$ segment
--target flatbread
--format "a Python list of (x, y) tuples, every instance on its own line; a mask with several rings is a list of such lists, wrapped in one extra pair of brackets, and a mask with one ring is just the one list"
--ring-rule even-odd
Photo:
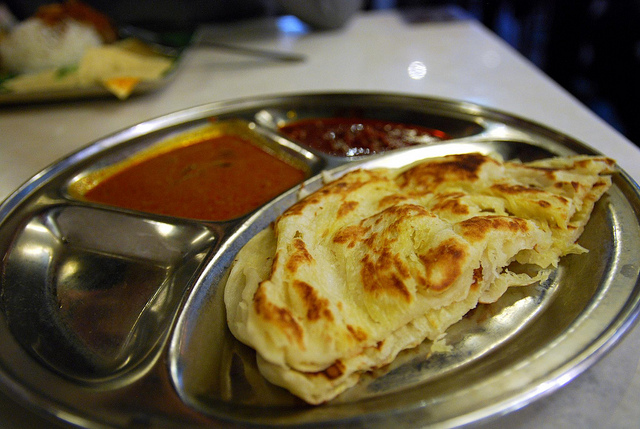
[(595, 203), (610, 186), (614, 162), (608, 158), (581, 156), (546, 160), (527, 164), (508, 162), (480, 154), (462, 154), (427, 160), (403, 169), (356, 170), (348, 173), (293, 205), (270, 227), (259, 233), (240, 251), (232, 267), (224, 292), (228, 326), (235, 337), (256, 350), (259, 370), (270, 382), (286, 388), (310, 404), (326, 402), (356, 383), (362, 373), (389, 364), (400, 351), (437, 338), (479, 303), (495, 302), (509, 287), (527, 285), (543, 280), (564, 254), (585, 252), (577, 243)]

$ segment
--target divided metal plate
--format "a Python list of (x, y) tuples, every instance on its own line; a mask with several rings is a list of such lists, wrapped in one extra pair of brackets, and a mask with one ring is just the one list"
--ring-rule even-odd
[[(343, 93), (275, 96), (209, 104), (154, 119), (101, 139), (35, 175), (0, 206), (1, 301), (0, 324), (0, 382), (3, 388), (35, 411), (85, 426), (142, 426), (217, 427), (301, 425), (312, 427), (387, 427), (390, 422), (412, 428), (428, 425), (459, 426), (483, 420), (522, 406), (562, 386), (602, 356), (634, 324), (639, 308), (640, 201), (638, 187), (624, 172), (616, 173), (611, 191), (599, 202), (580, 242), (591, 252), (566, 258), (545, 284), (511, 290), (495, 304), (480, 307), (446, 333), (450, 351), (429, 353), (430, 343), (404, 352), (394, 364), (372, 375), (328, 404), (312, 408), (281, 389), (268, 384), (256, 371), (254, 352), (234, 339), (227, 329), (221, 294), (227, 269), (240, 247), (298, 199), (298, 186), (243, 217), (225, 222), (207, 222), (148, 214), (94, 204), (74, 198), (67, 191), (72, 182), (88, 172), (120, 161), (156, 144), (207, 123), (212, 118), (245, 120), (273, 146), (307, 164), (312, 175), (302, 184), (308, 192), (321, 186), (323, 176), (341, 174), (351, 168), (397, 167), (429, 157), (466, 152), (498, 153), (507, 159), (531, 160), (556, 155), (595, 154), (587, 145), (529, 121), (469, 103), (390, 94), (354, 94)], [(452, 140), (359, 158), (332, 157), (310, 150), (278, 133), (278, 126), (293, 119), (347, 114), (438, 128), (452, 135)]]

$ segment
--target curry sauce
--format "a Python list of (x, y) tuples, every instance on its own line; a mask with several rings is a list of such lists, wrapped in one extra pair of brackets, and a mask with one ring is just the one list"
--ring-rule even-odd
[(82, 196), (85, 200), (140, 211), (172, 216), (214, 221), (230, 220), (248, 213), (305, 179), (306, 172), (271, 154), (251, 142), (244, 136), (232, 133), (223, 133), (199, 141), (146, 157), (108, 175), (84, 192)]

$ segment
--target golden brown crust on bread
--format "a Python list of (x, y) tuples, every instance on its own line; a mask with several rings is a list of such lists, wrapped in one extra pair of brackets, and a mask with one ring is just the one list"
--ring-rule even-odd
[[(495, 302), (509, 287), (526, 285), (545, 278), (545, 268), (555, 266), (562, 255), (584, 251), (576, 242), (596, 202), (611, 184), (612, 161), (601, 157), (556, 158), (528, 164), (505, 162), (480, 154), (462, 154), (427, 160), (401, 170), (353, 170), (293, 205), (270, 227), (258, 234), (239, 253), (224, 291), (230, 331), (240, 340), (257, 350), (259, 368), (267, 379), (290, 390), (310, 403), (323, 403), (356, 383), (361, 373), (390, 363), (401, 350), (417, 345), (426, 339), (434, 340), (479, 303)], [(532, 274), (512, 271), (511, 264), (515, 263), (538, 265), (540, 272)]]

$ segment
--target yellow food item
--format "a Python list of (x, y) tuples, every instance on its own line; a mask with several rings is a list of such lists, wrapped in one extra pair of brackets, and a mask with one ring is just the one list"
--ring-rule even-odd
[(133, 91), (136, 85), (140, 82), (140, 78), (136, 77), (114, 77), (103, 80), (103, 84), (108, 90), (119, 98), (124, 99), (128, 97)]
[[(586, 251), (576, 243), (596, 202), (611, 185), (614, 162), (607, 158), (582, 156), (545, 160), (532, 163), (506, 162), (480, 154), (463, 154), (430, 159), (403, 169), (354, 170), (293, 205), (270, 227), (256, 235), (238, 254), (224, 289), (228, 326), (235, 337), (256, 350), (259, 370), (267, 379), (315, 405), (329, 400), (356, 383), (361, 374), (392, 362), (400, 351), (437, 338), (479, 303), (492, 303), (510, 287), (527, 285), (545, 279), (549, 268), (556, 266), (562, 256)], [(523, 269), (534, 265), (537, 270)]]
[(125, 45), (113, 44), (88, 49), (79, 65), (78, 73), (81, 83), (87, 85), (110, 80), (116, 78), (136, 78), (140, 80), (157, 80), (168, 70), (172, 63), (171, 59), (158, 55), (151, 55), (134, 51), (134, 48)]
[(159, 80), (167, 73), (174, 63), (174, 59), (154, 53), (142, 43), (134, 39), (127, 39), (111, 44), (87, 48), (78, 66), (65, 69), (50, 69), (34, 73), (24, 73), (3, 82), (3, 87), (9, 91), (16, 92), (50, 91), (88, 88), (102, 86), (121, 99), (127, 98), (141, 82), (151, 82)]

